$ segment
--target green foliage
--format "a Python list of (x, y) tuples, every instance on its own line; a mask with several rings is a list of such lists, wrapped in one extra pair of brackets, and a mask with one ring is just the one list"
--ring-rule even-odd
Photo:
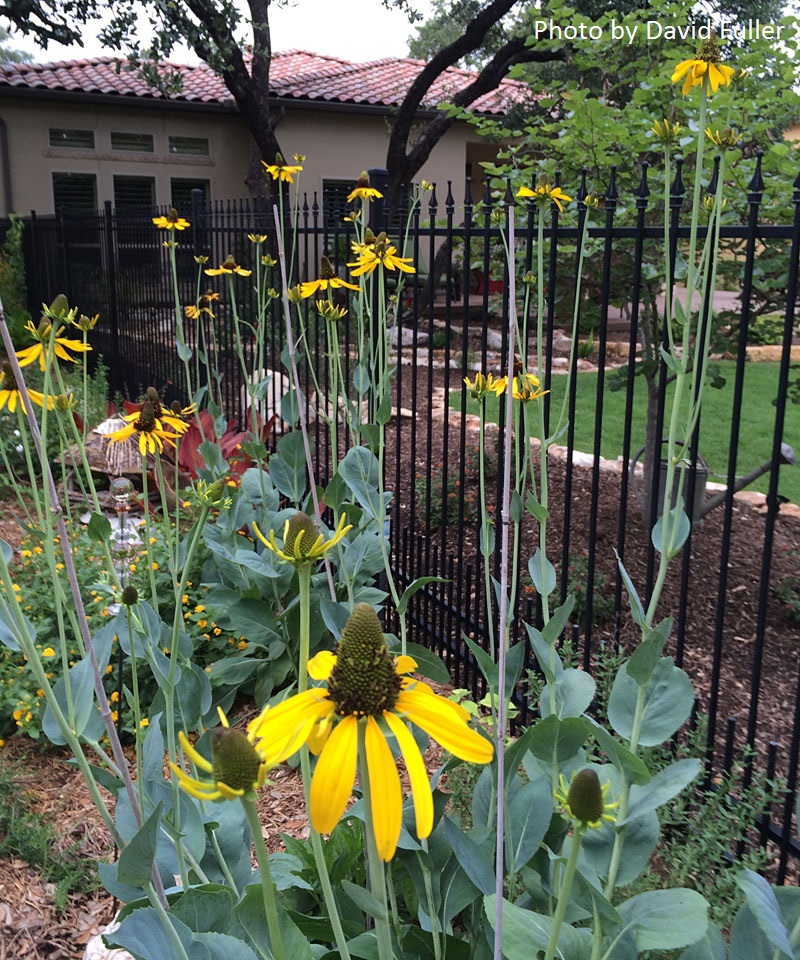
[(9, 217), (10, 222), (0, 254), (0, 297), (12, 340), (16, 347), (22, 346), (26, 341), (25, 325), (31, 318), (27, 308), (27, 300), (24, 256), (22, 243), (23, 219), (11, 213)]
[(40, 875), (42, 880), (55, 886), (54, 905), (57, 915), (67, 908), (69, 897), (74, 894), (86, 894), (98, 888), (96, 864), (93, 859), (82, 854), (78, 840), (67, 845), (59, 841), (58, 827), (30, 808), (31, 797), (25, 787), (26, 777), (24, 759), (13, 761), (0, 759), (0, 861), (13, 858), (23, 860)]
[(800, 550), (792, 554), (796, 567), (795, 572), (784, 577), (775, 588), (776, 596), (783, 606), (787, 616), (796, 622), (800, 622)]
[[(739, 905), (738, 877), (742, 867), (762, 871), (769, 862), (768, 852), (758, 846), (757, 822), (785, 792), (785, 784), (780, 780), (770, 780), (755, 766), (753, 751), (745, 748), (736, 757), (730, 770), (714, 777), (712, 782), (678, 795), (662, 808), (661, 817), (662, 836), (658, 854), (649, 872), (640, 878), (634, 889), (640, 890), (679, 886), (686, 886), (702, 892), (709, 902), (711, 920), (723, 929), (729, 929)], [(701, 713), (696, 727), (681, 738), (676, 748), (650, 750), (645, 758), (652, 771), (677, 759), (691, 757), (703, 760), (706, 752), (705, 719)], [(745, 851), (739, 854), (740, 843)]]
[(758, 317), (748, 329), (748, 343), (758, 345), (769, 345), (782, 344), (784, 337), (785, 321), (780, 317), (771, 315)]
[[(36, 469), (35, 450), (27, 422), (23, 416), (20, 403), (17, 413), (12, 414), (5, 405), (0, 411), (0, 446), (2, 450), (2, 464), (7, 468), (0, 473), (0, 494), (7, 494), (28, 477), (28, 462), (25, 455), (25, 443), (31, 452), (32, 463)], [(48, 459), (58, 473), (73, 466), (69, 456), (62, 458), (62, 451), (71, 445), (74, 439), (68, 421), (75, 414), (82, 419), (84, 411), (84, 381), (79, 375), (65, 385), (68, 393), (72, 398), (72, 406), (70, 410), (55, 409), (50, 415), (56, 419), (58, 427), (50, 433), (46, 448)], [(100, 423), (106, 416), (108, 388), (108, 370), (101, 358), (97, 358), (94, 371), (86, 377), (87, 428)], [(43, 377), (37, 365), (33, 365), (33, 369), (27, 368), (26, 381), (31, 389), (42, 391)]]
[(441, 463), (429, 479), (426, 475), (417, 475), (415, 482), (415, 491), (417, 510), (426, 517), (431, 529), (438, 529), (444, 520), (450, 525), (458, 522), (463, 503), (463, 518), (465, 522), (474, 521), (477, 516), (474, 491), (467, 485), (462, 493), (461, 482), (457, 474), (447, 473), (446, 481)]
[[(575, 601), (572, 614), (574, 622), (583, 626), (587, 609), (588, 557), (584, 554), (572, 554), (569, 558), (567, 573), (567, 595), (572, 596)], [(594, 567), (592, 581), (592, 625), (605, 623), (613, 613), (614, 608), (613, 585), (613, 578)]]

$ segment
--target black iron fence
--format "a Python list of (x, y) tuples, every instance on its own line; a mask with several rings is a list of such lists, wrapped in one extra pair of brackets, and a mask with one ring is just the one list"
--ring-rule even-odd
[[(675, 618), (671, 653), (695, 682), (707, 729), (708, 774), (731, 767), (735, 753), (749, 744), (763, 769), (785, 776), (790, 789), (773, 817), (762, 822), (762, 840), (775, 843), (780, 880), (796, 845), (792, 823), (800, 740), (800, 626), (789, 617), (777, 588), (791, 577), (800, 540), (800, 517), (784, 505), (783, 486), (798, 433), (796, 372), (791, 351), (797, 332), (800, 241), (800, 180), (779, 186), (790, 214), (782, 224), (767, 221), (759, 160), (755, 160), (743, 215), (722, 226), (723, 264), (731, 289), (699, 308), (706, 321), (719, 314), (718, 349), (734, 358), (725, 389), (731, 412), (726, 462), (712, 465), (726, 489), (717, 508), (699, 516), (665, 593), (664, 613)], [(409, 613), (419, 638), (441, 652), (456, 683), (483, 697), (483, 679), (461, 639), (464, 634), (486, 643), (484, 578), (481, 572), (477, 499), (478, 419), (468, 410), (463, 378), (481, 370), (498, 374), (505, 349), (509, 283), (500, 240), (506, 202), (488, 192), (474, 203), (467, 185), (465, 206), (457, 211), (449, 188), (442, 203), (434, 190), (414, 212), (407, 233), (395, 240), (419, 271), (401, 291), (396, 311), (394, 408), (386, 435), (387, 487), (393, 491), (390, 532), (394, 567), (402, 584), (425, 574), (447, 578), (416, 594)], [(550, 554), (556, 566), (561, 592), (579, 596), (571, 638), (575, 663), (603, 677), (616, 654), (634, 639), (616, 555), (623, 559), (644, 598), (652, 590), (655, 554), (648, 535), (656, 514), (647, 515), (638, 501), (635, 389), (640, 381), (642, 342), (657, 346), (661, 290), (652, 278), (663, 263), (664, 243), (671, 245), (673, 264), (688, 234), (682, 180), (677, 172), (666, 229), (649, 202), (646, 174), (633, 196), (620, 198), (612, 175), (599, 211), (587, 208), (585, 183), (577, 191), (577, 214), (560, 216), (555, 207), (545, 230), (544, 386), (552, 390), (570, 363), (576, 373), (585, 362), (566, 350), (575, 294), (575, 270), (582, 244), (588, 244), (579, 313), (583, 352), (591, 361), (595, 402), (590, 442), (575, 448), (576, 378), (569, 399), (569, 426), (550, 459)], [(164, 239), (147, 214), (116, 213), (108, 206), (96, 217), (30, 217), (24, 235), (32, 309), (62, 291), (87, 314), (101, 313), (93, 344), (110, 368), (111, 387), (134, 398), (151, 384), (182, 400), (182, 368), (174, 348), (174, 296)], [(176, 235), (179, 301), (187, 306), (213, 282), (202, 273), (204, 256), (214, 265), (231, 255), (246, 268), (266, 250), (274, 254), (275, 213), (249, 201), (203, 204), (196, 200), (189, 231)], [(777, 331), (768, 416), (754, 428), (770, 439), (766, 497), (756, 510), (733, 496), (735, 479), (755, 466), (736, 459), (748, 400), (745, 387), (749, 339), (765, 317)], [(348, 224), (320, 209), (316, 196), (304, 198), (296, 218), (286, 214), (293, 280), (316, 278), (323, 253), (344, 277), (352, 236)], [(218, 286), (222, 299), (214, 322), (224, 370), (223, 399), (227, 415), (242, 420), (243, 378), (235, 361), (228, 295)], [(515, 210), (517, 274), (533, 271), (537, 253), (536, 209), (518, 206)], [(621, 441), (612, 458), (601, 458), (611, 386), (622, 390)], [(498, 503), (501, 479), (496, 463), (505, 428), (501, 410), (484, 443), (492, 479), (488, 500)], [(311, 311), (307, 317), (307, 343), (323, 392), (329, 383), (326, 346)], [(279, 371), (284, 340), (278, 303), (268, 318), (266, 368)], [(518, 614), (531, 624), (539, 617), (535, 592), (522, 574)], [(327, 480), (331, 453), (319, 423), (314, 426), (320, 481)], [(535, 711), (536, 670), (529, 658), (527, 684), (518, 702), (523, 716)], [(237, 307), (244, 320), (255, 317), (252, 286), (237, 280)], [(346, 379), (351, 382), (351, 338), (346, 317), (339, 334)], [(697, 467), (705, 436), (722, 428), (700, 421), (690, 456)], [(662, 367), (650, 383), (662, 400), (653, 408), (660, 432), (666, 372)], [(530, 517), (522, 526), (521, 551), (535, 547), (535, 526)], [(544, 398), (548, 430), (556, 401)], [(270, 238), (263, 248), (247, 238), (258, 233)], [(187, 324), (187, 340), (195, 347), (194, 327)], [(383, 227), (373, 207), (373, 229)]]

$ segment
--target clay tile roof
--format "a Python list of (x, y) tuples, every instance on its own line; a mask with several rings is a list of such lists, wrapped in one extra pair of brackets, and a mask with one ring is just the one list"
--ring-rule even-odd
[[(270, 70), (271, 94), (278, 98), (309, 102), (358, 104), (390, 108), (398, 105), (425, 63), (411, 58), (385, 58), (366, 63), (354, 63), (335, 57), (297, 49), (274, 54)], [(0, 64), (0, 87), (59, 92), (71, 92), (154, 99), (163, 99), (163, 95), (145, 84), (124, 60), (106, 56), (98, 58), (50, 63)], [(191, 66), (167, 63), (164, 70), (180, 73), (182, 80), (181, 92), (170, 95), (169, 100), (234, 106), (234, 101), (221, 79), (204, 64)], [(480, 113), (498, 114), (506, 112), (510, 104), (530, 97), (530, 88), (522, 82), (506, 80), (495, 90), (480, 97), (471, 108)], [(423, 103), (423, 108), (434, 109), (468, 84), (476, 74), (450, 67), (433, 85)]]

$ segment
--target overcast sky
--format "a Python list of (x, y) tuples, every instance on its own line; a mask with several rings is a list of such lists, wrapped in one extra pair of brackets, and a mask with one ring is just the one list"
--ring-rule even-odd
[[(274, 50), (303, 49), (318, 53), (335, 55), (355, 62), (393, 56), (407, 56), (407, 41), (413, 30), (406, 17), (395, 10), (387, 11), (378, 0), (297, 0), (290, 7), (279, 8), (275, 3), (270, 6), (270, 20)], [(9, 46), (31, 52), (36, 60), (41, 62), (100, 56), (105, 52), (92, 32), (86, 36), (83, 47), (51, 44), (44, 51), (30, 39), (14, 33)], [(185, 48), (175, 50), (170, 58), (178, 62), (196, 62)], [(430, 12), (431, 0), (415, 0), (414, 5), (424, 16)]]

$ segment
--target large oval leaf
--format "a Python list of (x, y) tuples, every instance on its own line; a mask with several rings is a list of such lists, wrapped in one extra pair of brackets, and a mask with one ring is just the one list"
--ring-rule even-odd
[[(685, 672), (676, 666), (671, 658), (662, 658), (657, 665), (643, 694), (643, 711), (640, 729), (639, 744), (643, 746), (654, 746), (660, 744), (673, 735), (689, 717), (694, 701), (694, 692), (691, 682)], [(608, 706), (608, 718), (615, 732), (626, 739), (630, 740), (635, 724), (637, 700), (640, 687), (623, 666), (618, 672), (613, 685)]]

